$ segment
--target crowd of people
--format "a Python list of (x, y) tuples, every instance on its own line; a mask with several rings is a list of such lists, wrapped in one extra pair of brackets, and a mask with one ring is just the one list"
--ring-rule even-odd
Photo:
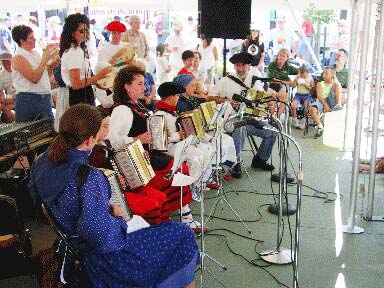
[[(46, 47), (40, 45), (42, 37), (33, 25), (14, 25), (11, 31), (7, 28), (2, 38), (0, 85), (2, 119), (7, 122), (22, 122), (49, 117), (58, 133), (50, 147), (33, 164), (31, 176), (31, 190), (36, 201), (44, 202), (66, 234), (76, 236), (74, 244), (82, 254), (85, 267), (95, 287), (104, 287), (106, 282), (116, 287), (130, 285), (144, 287), (194, 287), (194, 270), (199, 255), (192, 231), (201, 233), (202, 225), (192, 217), (190, 206), (193, 189), (199, 189), (201, 185), (191, 185), (183, 188), (172, 186), (172, 179), (166, 176), (172, 167), (176, 150), (188, 136), (178, 120), (183, 114), (200, 108), (202, 103), (213, 101), (218, 105), (226, 103), (232, 115), (236, 115), (240, 105), (232, 96), (246, 94), (250, 89), (265, 93), (273, 100), (268, 105), (268, 110), (283, 121), (288, 118), (286, 104), (293, 87), (297, 89), (291, 107), (292, 124), (300, 129), (304, 124), (297, 119), (296, 107), (304, 105), (317, 126), (316, 138), (322, 136), (323, 127), (319, 115), (324, 112), (341, 109), (347, 84), (347, 50), (335, 46), (335, 63), (325, 69), (322, 78), (314, 80), (305, 66), (295, 67), (288, 60), (299, 53), (300, 47), (295, 35), (285, 31), (285, 18), (277, 19), (277, 28), (270, 33), (276, 59), (272, 59), (266, 69), (272, 81), (268, 88), (258, 78), (263, 76), (267, 50), (259, 30), (251, 28), (249, 38), (242, 41), (241, 51), (232, 54), (229, 60), (233, 65), (233, 72), (217, 81), (214, 76), (219, 57), (219, 50), (211, 38), (187, 39), (183, 36), (183, 23), (173, 20), (171, 35), (164, 39), (150, 32), (152, 23), (146, 25), (146, 34), (141, 31), (141, 18), (134, 15), (122, 21), (116, 19), (107, 24), (101, 33), (95, 27), (95, 23), (82, 14), (72, 14), (67, 17), (62, 27), (58, 18), (51, 19), (51, 29), (47, 37), (51, 40)], [(273, 163), (268, 163), (276, 140), (276, 133), (250, 124), (219, 137), (212, 131), (205, 131), (199, 142), (192, 145), (180, 170), (194, 179), (203, 182), (205, 189), (216, 189), (220, 186), (213, 177), (213, 167), (221, 164), (226, 172), (225, 180), (242, 177), (242, 164), (241, 152), (248, 135), (261, 138), (261, 143), (251, 162), (251, 168), (271, 171), (275, 168)], [(133, 190), (125, 184), (124, 197), (135, 216), (130, 220), (125, 222), (125, 212), (119, 207), (109, 203), (111, 189), (102, 173), (96, 168), (113, 169), (110, 159), (110, 148), (122, 149), (137, 141), (141, 141), (155, 171), (155, 177), (147, 184)], [(151, 139), (148, 129), (148, 119), (152, 114), (166, 117), (167, 152), (150, 150)], [(78, 192), (76, 178), (79, 167), (85, 164), (92, 166), (84, 186)], [(181, 214), (181, 223), (169, 223), (171, 214), (176, 212)], [(115, 265), (114, 271), (108, 269), (109, 265)], [(206, 151), (216, 152), (216, 158)], [(9, 25), (7, 18), (3, 25)], [(13, 42), (18, 48), (12, 49)], [(189, 29), (195, 32), (192, 24)], [(108, 38), (103, 35), (107, 30)]]

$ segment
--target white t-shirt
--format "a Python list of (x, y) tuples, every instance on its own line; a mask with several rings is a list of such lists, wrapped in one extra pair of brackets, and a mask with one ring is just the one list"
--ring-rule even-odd
[[(185, 49), (185, 44), (182, 36), (180, 35), (172, 35), (167, 37), (164, 43), (168, 45), (168, 49), (172, 50), (171, 51), (169, 55), (169, 64), (175, 68), (179, 68), (183, 67), (183, 64), (181, 56)], [(176, 46), (177, 50), (175, 53), (173, 50)]]
[(294, 46), (294, 42), (298, 41), (299, 39), (293, 31), (288, 29), (280, 30), (279, 28), (275, 28), (270, 31), (269, 38), (268, 42), (272, 41), (273, 43), (273, 55), (277, 55), (280, 49), (284, 48), (289, 50), (290, 52)]
[(119, 43), (121, 44), (116, 45), (109, 42), (102, 46), (103, 47), (99, 50), (99, 54), (98, 61), (96, 67), (96, 71), (98, 71), (102, 69), (103, 68), (111, 66), (109, 62), (114, 55), (121, 49), (125, 47), (126, 43), (122, 42)]
[(3, 68), (0, 72), (0, 91), (6, 90), (5, 91), (5, 92), (8, 98), (14, 98), (15, 96), (16, 91), (13, 85), (12, 76), (12, 72), (13, 71), (9, 72), (4, 69)]
[(71, 86), (70, 78), (69, 74), (69, 70), (76, 69), (80, 69), (80, 79), (90, 78), (92, 74), (91, 73), (91, 68), (89, 58), (81, 47), (71, 47), (62, 54), (61, 61), (61, 73), (63, 81), (65, 82), (67, 86)]
[[(13, 87), (16, 89), (16, 93), (25, 92), (40, 94), (51, 94), (51, 87), (48, 74), (47, 69), (45, 69), (40, 79), (37, 83), (33, 83), (26, 78), (16, 69), (12, 68)], [(40, 64), (42, 59), (40, 54), (34, 49), (32, 51), (28, 51), (20, 47), (17, 47), (16, 51), (14, 56), (19, 55), (25, 58), (30, 64), (33, 69), (36, 69)]]
[(201, 55), (201, 61), (199, 66), (206, 70), (210, 69), (214, 66), (215, 62), (213, 51), (213, 50), (215, 46), (211, 43), (212, 44), (205, 48), (204, 48), (202, 44), (199, 44), (198, 51)]
[[(245, 88), (241, 86), (228, 77), (222, 77), (214, 87), (212, 92), (211, 94), (215, 96), (218, 96), (223, 98), (232, 99), (233, 94), (240, 94)], [(244, 81), (243, 81), (247, 87), (250, 87), (252, 83), (252, 77), (255, 76), (261, 77), (261, 72), (257, 69), (253, 69), (248, 72), (248, 73)], [(253, 87), (255, 89), (259, 91), (263, 90), (263, 86), (262, 82), (258, 81), (256, 81)], [(239, 79), (239, 77), (235, 74), (231, 74), (234, 76)]]
[(156, 62), (156, 82), (159, 84), (163, 83), (168, 81), (168, 74), (164, 71), (169, 68), (169, 64), (167, 60), (164, 56), (160, 57), (157, 57)]

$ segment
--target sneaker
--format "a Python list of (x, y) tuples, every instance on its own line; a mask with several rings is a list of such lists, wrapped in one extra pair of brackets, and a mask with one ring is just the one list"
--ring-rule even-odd
[(234, 178), (241, 178), (242, 173), (241, 169), (241, 165), (242, 164), (238, 163), (232, 168), (231, 176)]
[(314, 137), (315, 139), (320, 138), (323, 134), (324, 128), (319, 128), (318, 126), (317, 131)]
[(212, 181), (205, 186), (210, 189), (217, 190), (220, 188), (220, 184), (215, 181)]
[[(201, 223), (197, 221), (192, 219), (191, 221), (187, 222), (182, 222), (185, 224), (190, 228), (196, 233), (197, 233), (197, 234), (202, 232)], [(204, 233), (208, 232), (209, 230), (210, 229), (206, 226), (204, 226)]]
[(299, 126), (300, 124), (298, 119), (296, 118), (292, 118), (292, 124), (295, 128), (299, 128)]
[(298, 129), (304, 130), (306, 125), (306, 120), (305, 119), (301, 119), (299, 125), (298, 124)]
[(335, 111), (342, 110), (342, 105), (340, 104), (336, 104), (332, 110)]
[(263, 169), (261, 170), (271, 171), (275, 169), (275, 167), (271, 164), (270, 164), (265, 161), (261, 159), (256, 156), (255, 155), (252, 161), (251, 167), (255, 169), (258, 168)]

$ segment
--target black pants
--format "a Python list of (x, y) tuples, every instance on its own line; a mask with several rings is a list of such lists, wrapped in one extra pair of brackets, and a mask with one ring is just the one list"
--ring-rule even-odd
[(94, 106), (95, 104), (94, 93), (92, 87), (93, 86), (86, 86), (86, 87), (76, 90), (72, 89), (74, 88), (69, 87), (69, 105), (72, 106), (81, 103), (89, 104)]

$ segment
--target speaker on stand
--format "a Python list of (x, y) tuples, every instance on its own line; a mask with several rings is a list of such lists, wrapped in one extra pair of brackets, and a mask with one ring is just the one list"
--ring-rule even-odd
[(251, 8), (252, 0), (218, 0), (214, 1), (206, 0), (198, 0), (198, 33), (200, 37), (202, 36), (210, 38), (224, 38), (223, 59), (223, 76), (226, 76), (226, 59), (228, 51), (227, 46), (226, 39), (244, 39), (249, 33), (251, 18)]

